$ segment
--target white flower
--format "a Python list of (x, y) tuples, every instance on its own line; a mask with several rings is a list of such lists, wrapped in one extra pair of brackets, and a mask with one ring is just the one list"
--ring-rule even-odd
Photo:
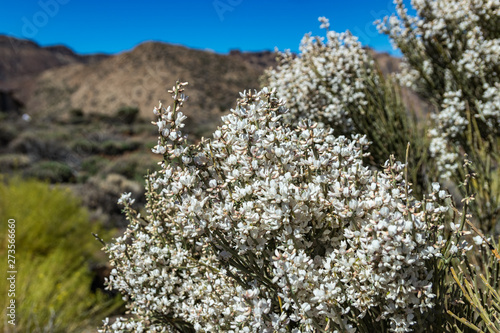
[(330, 25), (329, 20), (325, 17), (320, 17), (319, 16), (318, 21), (321, 22), (320, 28), (323, 29), (328, 29)]
[[(290, 111), (284, 115), (285, 122), (297, 124), (304, 119), (313, 119), (321, 124), (326, 123), (341, 127), (343, 132), (350, 133), (352, 129), (352, 121), (347, 110), (349, 105), (363, 105), (367, 103), (364, 93), (365, 89), (365, 76), (377, 81), (371, 69), (371, 61), (368, 55), (356, 38), (350, 32), (340, 33), (327, 31), (326, 41), (318, 37), (313, 37), (308, 34), (304, 36), (300, 46), (301, 56), (295, 57), (288, 52), (280, 53), (280, 61), (278, 67), (266, 72), (270, 87), (277, 90), (280, 97), (287, 101)], [(328, 30), (330, 22), (324, 17), (320, 17), (321, 27)], [(302, 135), (307, 139), (308, 131), (304, 131)]]
[(482, 245), (484, 242), (482, 237), (478, 235), (474, 237), (473, 238), (474, 243), (478, 246)]
[(118, 204), (123, 205), (132, 205), (135, 201), (135, 199), (131, 199), (131, 197), (132, 193), (130, 192), (126, 193), (123, 193), (119, 199), (118, 200)]

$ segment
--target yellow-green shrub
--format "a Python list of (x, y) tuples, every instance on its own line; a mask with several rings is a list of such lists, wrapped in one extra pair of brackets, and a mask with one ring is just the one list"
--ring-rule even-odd
[(5, 319), (7, 303), (11, 299), (7, 294), (8, 289), (7, 278), (0, 279), (0, 300), (1, 312), (0, 331), (13, 332), (63, 332), (80, 331), (84, 328), (98, 323), (101, 319), (119, 306), (119, 301), (111, 299), (99, 291), (95, 293), (91, 292), (91, 284), (94, 277), (90, 270), (90, 264), (100, 261), (95, 255), (99, 253), (100, 245), (92, 236), (91, 231), (100, 232), (100, 227), (96, 224), (91, 224), (87, 211), (80, 206), (78, 200), (66, 189), (52, 187), (47, 184), (35, 180), (9, 179), (0, 178), (0, 254), (2, 259), (1, 270), (7, 272), (7, 220), (15, 219), (16, 240), (15, 244), (16, 284), (15, 298), (16, 310), (16, 326), (8, 325)]

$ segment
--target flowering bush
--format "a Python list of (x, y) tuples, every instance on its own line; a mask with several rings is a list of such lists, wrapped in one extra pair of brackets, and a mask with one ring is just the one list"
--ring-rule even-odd
[(418, 16), (409, 16), (402, 0), (396, 0), (397, 14), (387, 18), (379, 24), (380, 31), (389, 35), (393, 42), (402, 52), (405, 60), (400, 78), (403, 83), (411, 87), (435, 105), (436, 111), (433, 116), (435, 127), (429, 133), (431, 138), (430, 151), (435, 160), (441, 179), (451, 179), (457, 183), (457, 179), (463, 179), (463, 174), (458, 173), (461, 159), (464, 153), (468, 154), (478, 177), (475, 188), (477, 199), (473, 207), (475, 215), (484, 231), (493, 230), (500, 220), (500, 167), (500, 89), (500, 5), (498, 1), (482, 0), (415, 0), (411, 2)]
[(390, 36), (396, 46), (400, 48), (406, 60), (401, 78), (404, 83), (413, 87), (428, 99), (433, 101), (440, 109), (437, 117), (439, 126), (445, 136), (454, 139), (466, 129), (466, 125), (469, 121), (465, 111), (470, 110), (471, 116), (475, 117), (481, 129), (496, 135), (500, 134), (500, 106), (498, 97), (500, 85), (500, 70), (498, 66), (500, 54), (500, 5), (497, 1), (481, 0), (425, 0), (411, 1), (418, 17), (409, 16), (401, 0), (396, 0), (398, 17), (393, 15), (379, 24), (380, 30)]
[(371, 164), (379, 167), (383, 164), (392, 153), (399, 159), (405, 159), (408, 141), (413, 145), (409, 161), (414, 168), (415, 174), (410, 178), (417, 187), (417, 192), (422, 195), (425, 176), (422, 162), (427, 153), (428, 147), (424, 133), (414, 120), (411, 110), (407, 109), (402, 101), (399, 87), (390, 79), (386, 79), (376, 65), (368, 50), (362, 46), (358, 39), (349, 32), (339, 33), (329, 30), (328, 19), (321, 17), (321, 27), (327, 29), (326, 38), (306, 34), (302, 40), (299, 55), (295, 56), (288, 52), (278, 53), (278, 66), (265, 72), (265, 81), (272, 88), (276, 88), (279, 96), (285, 100), (290, 110), (284, 117), (285, 122), (295, 125), (304, 119), (310, 119), (322, 126), (334, 129), (337, 135), (364, 134), (371, 143), (369, 150)]
[(303, 38), (300, 45), (300, 54), (296, 57), (288, 51), (283, 53), (278, 53), (278, 59), (279, 63), (276, 69), (272, 69), (267, 72), (270, 88), (279, 88), (278, 95), (286, 100), (290, 111), (284, 118), (289, 123), (296, 124), (302, 119), (312, 119), (320, 123), (329, 125), (345, 133), (352, 132), (354, 126), (350, 112), (351, 108), (362, 109), (368, 102), (365, 92), (368, 84), (366, 78), (378, 83), (378, 78), (375, 74), (373, 60), (361, 46), (357, 38), (349, 32), (339, 33), (329, 30), (329, 21), (325, 18), (320, 18), (322, 28), (327, 29), (326, 40), (322, 37), (306, 34)]
[(124, 194), (120, 200), (130, 224), (125, 233), (106, 248), (113, 267), (108, 286), (120, 290), (128, 301), (132, 318), (105, 323), (101, 332), (216, 332), (357, 332), (380, 331), (407, 332), (418, 326), (438, 325), (431, 310), (442, 306), (434, 301), (445, 296), (435, 278), (447, 269), (441, 262), (460, 252), (453, 231), (464, 227), (455, 224), (444, 201), (449, 197), (436, 183), (425, 201), (415, 200), (411, 194), (403, 164), (389, 158), (383, 171), (372, 170), (363, 163), (368, 140), (363, 136), (333, 136), (332, 130), (309, 120), (300, 121), (295, 127), (282, 123), (288, 112), (274, 91), (265, 88), (258, 92), (243, 92), (237, 104), (210, 139), (188, 146), (181, 132), (185, 117), (180, 110), (186, 100), (183, 83), (178, 83), (171, 91), (174, 100), (173, 107), (155, 109), (160, 137), (154, 152), (164, 156), (160, 171), (147, 176), (147, 212), (144, 216), (134, 211), (130, 194)]
[[(106, 247), (113, 267), (108, 286), (120, 290), (128, 300), (131, 317), (104, 323), (101, 332), (343, 332), (478, 331), (498, 327), (498, 245), (489, 236), (500, 216), (499, 133), (500, 117), (498, 91), (499, 4), (491, 0), (413, 0), (418, 17), (410, 17), (400, 0), (396, 1), (398, 14), (378, 25), (401, 48), (406, 61), (399, 79), (434, 104), (433, 127), (428, 133), (432, 140), (430, 147), (402, 101), (396, 83), (383, 77), (367, 52), (352, 34), (330, 32), (328, 20), (321, 18), (322, 27), (327, 29), (326, 38), (304, 36), (299, 56), (281, 53), (278, 67), (265, 73), (269, 88), (242, 93), (237, 105), (210, 138), (190, 146), (181, 132), (186, 118), (181, 111), (186, 98), (183, 83), (177, 83), (172, 90), (173, 106), (154, 108), (160, 137), (153, 151), (163, 156), (159, 171), (147, 176), (146, 190), (147, 204), (145, 215), (134, 211), (130, 193), (119, 199), (130, 223), (124, 235)], [(453, 180), (464, 196), (461, 213), (439, 184), (428, 181), (438, 177)], [(481, 255), (475, 257), (465, 239), (471, 237), (466, 224), (474, 230)], [(470, 156), (460, 168), (459, 158), (465, 151)], [(406, 156), (406, 166), (389, 155)], [(409, 178), (415, 183), (419, 196), (413, 196)], [(408, 159), (407, 142), (417, 147)], [(475, 228), (468, 210), (486, 234)], [(422, 164), (432, 164), (435, 159), (438, 173)], [(421, 168), (414, 177), (407, 165)], [(428, 150), (434, 160), (425, 160)], [(432, 193), (423, 196), (427, 186)], [(468, 302), (456, 301), (463, 296)]]

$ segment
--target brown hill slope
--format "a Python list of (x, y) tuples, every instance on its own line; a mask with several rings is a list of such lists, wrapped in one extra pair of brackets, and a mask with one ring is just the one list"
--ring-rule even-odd
[[(227, 110), (234, 105), (238, 92), (247, 89), (257, 89), (259, 85), (259, 78), (264, 69), (275, 64), (274, 52), (249, 52), (231, 51), (228, 55), (224, 55), (157, 42), (146, 42), (127, 52), (111, 56), (99, 55), (79, 55), (64, 46), (41, 47), (33, 42), (0, 35), (0, 109), (23, 109), (34, 116), (52, 118), (65, 117), (71, 110), (80, 109), (86, 114), (96, 113), (114, 115), (117, 110), (125, 106), (139, 107), (142, 117), (152, 118), (152, 109), (159, 99), (169, 103), (167, 89), (178, 79), (190, 82), (188, 92), (190, 99), (186, 112), (193, 123), (187, 128), (194, 128), (198, 134), (208, 131), (219, 121), (220, 112)], [(372, 52), (384, 73), (396, 71), (399, 66), (400, 59)]]
[[(75, 64), (48, 70), (36, 79), (33, 97), (28, 99), (28, 110), (36, 110), (39, 115), (63, 114), (72, 109), (79, 109), (86, 113), (99, 113), (112, 114), (121, 107), (128, 106), (139, 107), (142, 116), (150, 118), (154, 107), (159, 99), (170, 103), (167, 91), (177, 79), (190, 82), (188, 93), (190, 97), (189, 106), (186, 111), (195, 128), (205, 127), (219, 118), (221, 112), (232, 107), (239, 91), (243, 89), (258, 89), (258, 79), (264, 68), (273, 64), (274, 56), (269, 52), (250, 54), (235, 52), (229, 55), (223, 55), (156, 42), (146, 42), (127, 52), (91, 64)], [(244, 55), (252, 60), (245, 59)]]
[[(0, 92), (3, 96), (3, 100), (10, 99), (14, 99), (22, 105), (30, 98), (36, 77), (45, 70), (70, 64), (81, 63), (87, 64), (99, 61), (108, 56), (102, 54), (92, 55), (80, 55), (75, 53), (70, 49), (64, 46), (58, 46), (42, 47), (31, 41), (0, 35)], [(14, 104), (10, 100), (1, 104), (6, 105)]]
[(34, 42), (27, 40), (19, 39), (3, 35), (0, 35), (0, 84), (6, 85), (10, 80), (25, 76), (36, 75), (47, 69), (74, 63), (89, 63), (97, 61), (107, 57), (106, 55), (80, 55), (75, 53), (70, 49), (61, 45), (45, 47), (40, 46)]

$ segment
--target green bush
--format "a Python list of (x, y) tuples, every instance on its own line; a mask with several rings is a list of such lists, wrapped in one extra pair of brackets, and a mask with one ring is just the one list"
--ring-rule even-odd
[(77, 153), (78, 154), (95, 154), (99, 152), (99, 148), (97, 142), (82, 138), (78, 138), (73, 141), (69, 144), (71, 150)]
[(91, 156), (83, 161), (81, 166), (83, 171), (87, 173), (92, 176), (97, 174), (102, 168), (108, 164), (108, 161), (104, 158), (100, 156)]
[(69, 112), (69, 122), (72, 124), (78, 124), (85, 123), (86, 121), (85, 115), (81, 109), (71, 109)]
[(154, 171), (159, 168), (156, 160), (153, 156), (135, 153), (133, 154), (121, 157), (109, 164), (103, 171), (107, 174), (114, 173), (119, 174), (127, 178), (127, 179), (136, 181), (141, 184), (144, 183), (144, 170)]
[(41, 161), (36, 163), (26, 170), (25, 170), (24, 174), (29, 177), (34, 177), (39, 179), (48, 181), (52, 183), (56, 183), (73, 182), (75, 179), (73, 171), (71, 167), (66, 164), (62, 162), (54, 161)]
[(18, 135), (18, 131), (11, 125), (9, 126), (8, 124), (2, 123), (4, 124), (0, 124), (0, 145), (6, 145), (10, 142)]
[[(4, 320), (0, 320), (0, 331), (25, 332), (77, 332), (96, 324), (104, 316), (116, 310), (120, 303), (99, 291), (91, 293), (91, 285), (94, 277), (88, 266), (99, 261), (95, 254), (99, 252), (100, 245), (89, 232), (104, 233), (97, 224), (91, 225), (87, 211), (81, 208), (78, 201), (66, 190), (51, 187), (36, 180), (23, 180), (16, 178), (7, 180), (2, 178), (0, 182), (0, 219), (5, 222), (10, 219), (15, 219), (15, 229), (16, 289), (15, 293), (16, 315), (16, 327), (10, 326)], [(0, 301), (2, 318), (6, 318), (6, 307), (11, 298), (7, 296), (8, 284), (7, 279), (0, 279)], [(7, 226), (4, 222), (0, 231), (0, 254), (6, 259), (7, 242)], [(2, 264), (2, 271), (7, 271), (5, 259)]]
[(139, 114), (139, 110), (137, 107), (133, 107), (127, 106), (128, 107), (123, 107), (119, 109), (116, 113), (116, 116), (118, 120), (126, 124), (131, 124), (135, 122)]
[[(500, 283), (500, 257), (498, 253), (500, 249), (499, 242), (483, 242), (476, 259), (480, 264), (473, 264), (468, 260), (456, 264), (450, 269), (456, 283), (462, 292), (465, 306), (460, 307), (460, 315), (458, 315), (451, 309), (448, 310), (448, 314), (461, 323), (477, 332), (500, 332), (500, 295), (499, 291)], [(464, 307), (468, 311), (463, 311)], [(453, 328), (457, 328), (456, 324)]]
[(0, 171), (3, 172), (7, 172), (13, 170), (17, 170), (28, 166), (30, 162), (30, 158), (27, 156), (23, 154), (2, 154), (4, 155), (0, 155)]
[(105, 141), (100, 145), (99, 150), (102, 154), (109, 155), (120, 155), (126, 152), (135, 150), (140, 147), (140, 143), (136, 141), (122, 141), (108, 140), (106, 141)]
[(71, 134), (63, 131), (53, 131), (26, 131), (19, 135), (9, 144), (9, 148), (12, 153), (20, 153), (28, 155), (31, 158), (35, 160), (49, 160), (66, 161), (72, 159), (73, 155), (66, 145), (66, 141)]

